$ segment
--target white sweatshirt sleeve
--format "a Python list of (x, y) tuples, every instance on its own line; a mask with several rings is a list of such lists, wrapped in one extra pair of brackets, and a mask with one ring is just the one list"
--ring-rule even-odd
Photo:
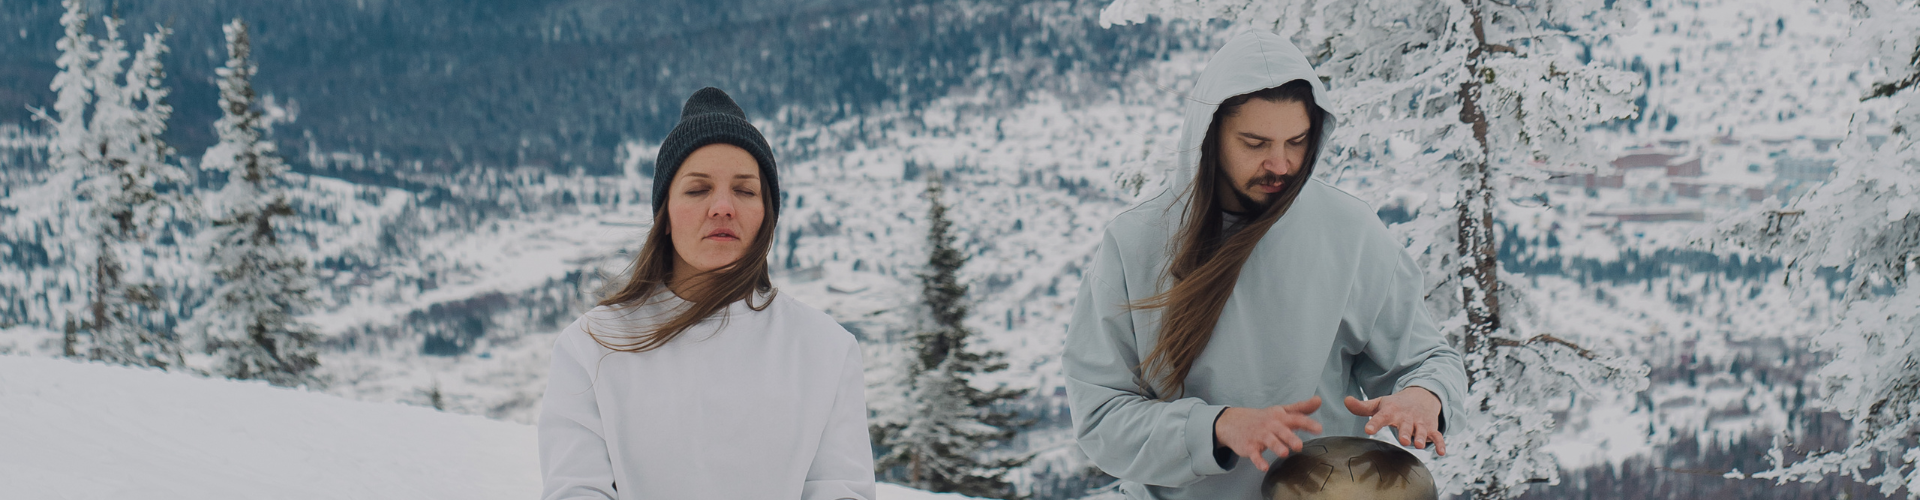
[(586, 362), (594, 362), (598, 356), (582, 356), (571, 346), (585, 336), (576, 323), (560, 334), (554, 345), (548, 385), (542, 399), (542, 409), (537, 428), (543, 483), (542, 498), (546, 500), (577, 499), (617, 499), (610, 456), (602, 431), (600, 411), (593, 386), (592, 370)]
[(1194, 396), (1166, 402), (1155, 398), (1139, 368), (1133, 315), (1124, 306), (1129, 302), (1117, 239), (1109, 232), (1083, 281), (1068, 328), (1067, 343), (1063, 356), (1067, 395), (1078, 446), (1105, 472), (1123, 480), (1156, 486), (1183, 487), (1213, 476), (1227, 473), (1234, 460), (1231, 455), (1217, 455), (1213, 432), (1214, 422), (1226, 406), (1208, 404)]
[(876, 494), (871, 445), (867, 423), (867, 407), (865, 401), (865, 384), (862, 354), (858, 342), (848, 341), (849, 349), (840, 364), (841, 373), (838, 392), (830, 412), (819, 446), (808, 471), (802, 494), (802, 500), (875, 500)]

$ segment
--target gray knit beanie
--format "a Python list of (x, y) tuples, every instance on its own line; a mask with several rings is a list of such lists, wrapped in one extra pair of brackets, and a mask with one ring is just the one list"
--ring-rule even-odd
[(759, 131), (749, 123), (740, 107), (724, 92), (716, 88), (708, 87), (695, 92), (684, 105), (680, 121), (663, 142), (656, 156), (652, 205), (656, 214), (666, 205), (669, 188), (682, 162), (694, 151), (704, 146), (719, 143), (734, 145), (747, 151), (756, 161), (766, 189), (765, 196), (771, 197), (772, 203), (770, 218), (776, 216), (781, 204), (776, 165), (767, 142)]

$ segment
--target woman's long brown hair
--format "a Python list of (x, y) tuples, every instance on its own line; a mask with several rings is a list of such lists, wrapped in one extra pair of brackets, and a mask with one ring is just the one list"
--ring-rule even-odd
[[(595, 333), (588, 323), (583, 323), (583, 330), (600, 345), (614, 351), (646, 352), (663, 346), (688, 329), (737, 301), (750, 299), (756, 294), (765, 294), (765, 302), (747, 305), (755, 311), (764, 310), (777, 292), (770, 282), (768, 258), (777, 222), (776, 201), (763, 184), (760, 192), (766, 215), (746, 253), (733, 263), (713, 270), (678, 278), (683, 281), (679, 294), (687, 303), (669, 319), (645, 330), (609, 336)], [(667, 207), (663, 206), (655, 215), (654, 223), (640, 252), (623, 275), (628, 277), (624, 286), (600, 300), (597, 305), (618, 309), (636, 307), (652, 302), (657, 293), (676, 293), (668, 289), (668, 283), (676, 279), (672, 274), (676, 252), (671, 236), (671, 224)]]
[[(1310, 85), (1305, 80), (1295, 80), (1283, 85), (1229, 98), (1219, 105), (1203, 138), (1195, 180), (1182, 195), (1189, 198), (1181, 226), (1172, 243), (1171, 260), (1164, 276), (1173, 284), (1162, 293), (1128, 304), (1129, 309), (1162, 309), (1158, 341), (1139, 369), (1159, 388), (1162, 399), (1172, 400), (1184, 392), (1184, 381), (1211, 338), (1220, 315), (1237, 282), (1241, 268), (1263, 236), (1285, 214), (1312, 175), (1322, 135), (1325, 113), (1314, 101)], [(1300, 102), (1306, 105), (1311, 122), (1303, 165), (1279, 197), (1236, 233), (1223, 237), (1220, 197), (1236, 195), (1220, 185), (1220, 132), (1223, 120), (1236, 115), (1243, 104), (1255, 98), (1273, 102)]]

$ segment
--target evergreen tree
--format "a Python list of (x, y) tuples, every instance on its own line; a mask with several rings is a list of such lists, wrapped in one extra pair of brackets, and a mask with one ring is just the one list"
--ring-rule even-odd
[[(1501, 200), (1542, 200), (1549, 167), (1595, 171), (1604, 163), (1596, 144), (1586, 138), (1588, 126), (1637, 115), (1631, 101), (1640, 86), (1635, 74), (1575, 59), (1575, 42), (1622, 32), (1632, 24), (1625, 4), (1599, 0), (1544, 1), (1448, 0), (1117, 0), (1102, 11), (1103, 24), (1142, 22), (1150, 15), (1199, 20), (1221, 19), (1290, 36), (1328, 80), (1329, 102), (1318, 103), (1341, 122), (1327, 141), (1321, 176), (1378, 203), (1395, 191), (1421, 194), (1408, 207), (1413, 219), (1391, 226), (1409, 237), (1409, 250), (1426, 270), (1429, 303), (1466, 359), (1469, 415), (1448, 416), (1450, 454), (1437, 460), (1433, 469), (1445, 493), (1492, 499), (1517, 497), (1529, 483), (1557, 481), (1557, 464), (1543, 449), (1554, 419), (1544, 408), (1571, 392), (1636, 391), (1645, 389), (1647, 368), (1637, 361), (1598, 353), (1544, 331), (1527, 299), (1527, 289), (1505, 286), (1517, 277), (1500, 269), (1494, 231)], [(1145, 175), (1122, 173), (1122, 185), (1141, 186)]]
[(293, 386), (313, 383), (312, 370), (318, 365), (314, 329), (296, 318), (300, 310), (313, 304), (307, 293), (311, 286), (304, 260), (279, 241), (274, 220), (295, 215), (280, 182), (286, 169), (273, 143), (265, 139), (266, 124), (255, 104), (255, 94), (250, 82), (256, 68), (251, 60), (247, 24), (237, 19), (224, 27), (229, 55), (226, 66), (218, 69), (223, 116), (215, 125), (220, 141), (206, 152), (201, 165), (206, 171), (228, 173), (227, 183), (209, 204), (214, 220), (209, 235), (207, 262), (218, 284), (209, 301), (196, 316), (196, 327), (204, 337), (206, 351), (217, 356), (215, 372), (234, 379), (264, 379), (276, 385)]
[[(60, 55), (56, 60), (57, 72), (50, 85), (56, 96), (50, 115), (45, 109), (33, 109), (35, 119), (45, 124), (50, 134), (48, 146), (49, 171), (41, 189), (20, 189), (0, 200), (15, 216), (0, 219), (0, 228), (6, 231), (17, 255), (20, 246), (35, 246), (46, 255), (45, 266), (0, 275), (10, 279), (0, 285), (0, 294), (27, 302), (14, 305), (21, 322), (63, 326), (63, 352), (68, 356), (78, 356), (84, 351), (78, 326), (83, 319), (73, 290), (86, 290), (91, 281), (85, 271), (95, 239), (88, 232), (96, 226), (81, 221), (92, 214), (88, 200), (74, 195), (84, 179), (97, 176), (98, 163), (88, 158), (86, 145), (93, 143), (85, 116), (93, 101), (91, 70), (97, 57), (94, 38), (85, 29), (88, 19), (78, 0), (65, 0), (66, 11), (60, 21), (65, 33), (57, 44)], [(46, 293), (55, 289), (70, 293)]]
[(94, 223), (101, 224), (94, 270), (96, 297), (90, 307), (94, 340), (89, 356), (94, 359), (167, 368), (183, 364), (177, 336), (155, 328), (166, 323), (155, 261), (160, 252), (155, 241), (180, 204), (177, 196), (162, 194), (160, 185), (185, 181), (184, 172), (165, 161), (173, 151), (161, 138), (172, 109), (165, 101), (164, 70), (158, 59), (166, 52), (167, 27), (156, 26), (123, 72), (119, 61), (127, 55), (117, 33), (123, 21), (105, 17), (107, 32), (93, 76), (96, 99), (91, 120), (94, 142), (107, 175), (92, 179), (83, 195), (96, 199)]
[[(61, 54), (52, 87), (56, 93), (55, 116), (36, 110), (36, 118), (51, 124), (50, 156), (53, 169), (39, 195), (7, 202), (21, 216), (4, 227), (20, 241), (34, 241), (47, 251), (50, 266), (27, 280), (22, 289), (80, 289), (85, 304), (70, 304), (66, 298), (41, 293), (35, 308), (45, 324), (77, 323), (91, 342), (83, 351), (91, 359), (168, 368), (182, 364), (175, 336), (154, 326), (167, 324), (151, 255), (159, 254), (154, 237), (175, 214), (178, 196), (163, 194), (163, 185), (185, 181), (184, 171), (165, 162), (172, 150), (160, 139), (170, 115), (159, 57), (166, 52), (164, 26), (151, 33), (128, 67), (122, 67), (129, 55), (119, 34), (122, 21), (105, 17), (105, 39), (96, 39), (86, 33), (87, 16), (78, 0), (69, 0), (61, 21), (66, 33), (58, 44)], [(67, 335), (63, 351), (81, 354), (80, 335)], [(68, 313), (74, 305), (84, 309), (78, 314)]]
[(974, 376), (1007, 369), (998, 351), (974, 352), (966, 345), (973, 332), (963, 324), (969, 308), (964, 299), (970, 287), (959, 282), (958, 271), (969, 259), (955, 247), (946, 206), (941, 199), (943, 189), (936, 174), (929, 176), (929, 270), (921, 275), (924, 301), (930, 325), (915, 334), (900, 419), (879, 419), (872, 429), (885, 453), (876, 462), (876, 469), (884, 475), (900, 467), (905, 474), (894, 479), (919, 489), (981, 497), (1017, 498), (1013, 486), (1003, 477), (1009, 469), (1023, 465), (1028, 457), (988, 459), (988, 448), (1013, 437), (1019, 424), (1011, 410), (995, 408), (1024, 396), (1029, 390), (1003, 387), (983, 391), (972, 384)]
[(1906, 487), (1908, 498), (1920, 498), (1920, 447), (1911, 439), (1920, 426), (1920, 291), (1911, 280), (1920, 269), (1920, 118), (1920, 40), (1912, 29), (1920, 24), (1920, 3), (1913, 0), (1849, 0), (1857, 24), (1833, 54), (1858, 64), (1862, 80), (1870, 82), (1853, 111), (1850, 128), (1841, 145), (1834, 178), (1796, 198), (1784, 209), (1750, 211), (1719, 225), (1722, 242), (1775, 255), (1789, 263), (1788, 282), (1796, 294), (1828, 294), (1821, 268), (1852, 268), (1832, 326), (1814, 338), (1814, 349), (1831, 354), (1832, 359), (1810, 377), (1821, 390), (1809, 401), (1814, 408), (1836, 412), (1853, 425), (1844, 449), (1814, 452), (1781, 437), (1769, 453), (1772, 469), (1752, 476), (1779, 481), (1821, 482), (1846, 476), (1878, 487), (1884, 496)]

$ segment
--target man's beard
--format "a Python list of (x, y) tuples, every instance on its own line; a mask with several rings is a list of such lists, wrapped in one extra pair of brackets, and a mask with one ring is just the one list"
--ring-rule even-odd
[(1259, 185), (1276, 184), (1290, 187), (1295, 180), (1295, 176), (1274, 174), (1270, 172), (1265, 175), (1259, 176), (1249, 180), (1245, 185), (1245, 189), (1236, 189), (1231, 191), (1245, 214), (1253, 215), (1264, 214), (1276, 200), (1278, 196), (1284, 193), (1285, 189), (1268, 195), (1267, 199), (1264, 203), (1255, 199), (1245, 193), (1255, 190)]

